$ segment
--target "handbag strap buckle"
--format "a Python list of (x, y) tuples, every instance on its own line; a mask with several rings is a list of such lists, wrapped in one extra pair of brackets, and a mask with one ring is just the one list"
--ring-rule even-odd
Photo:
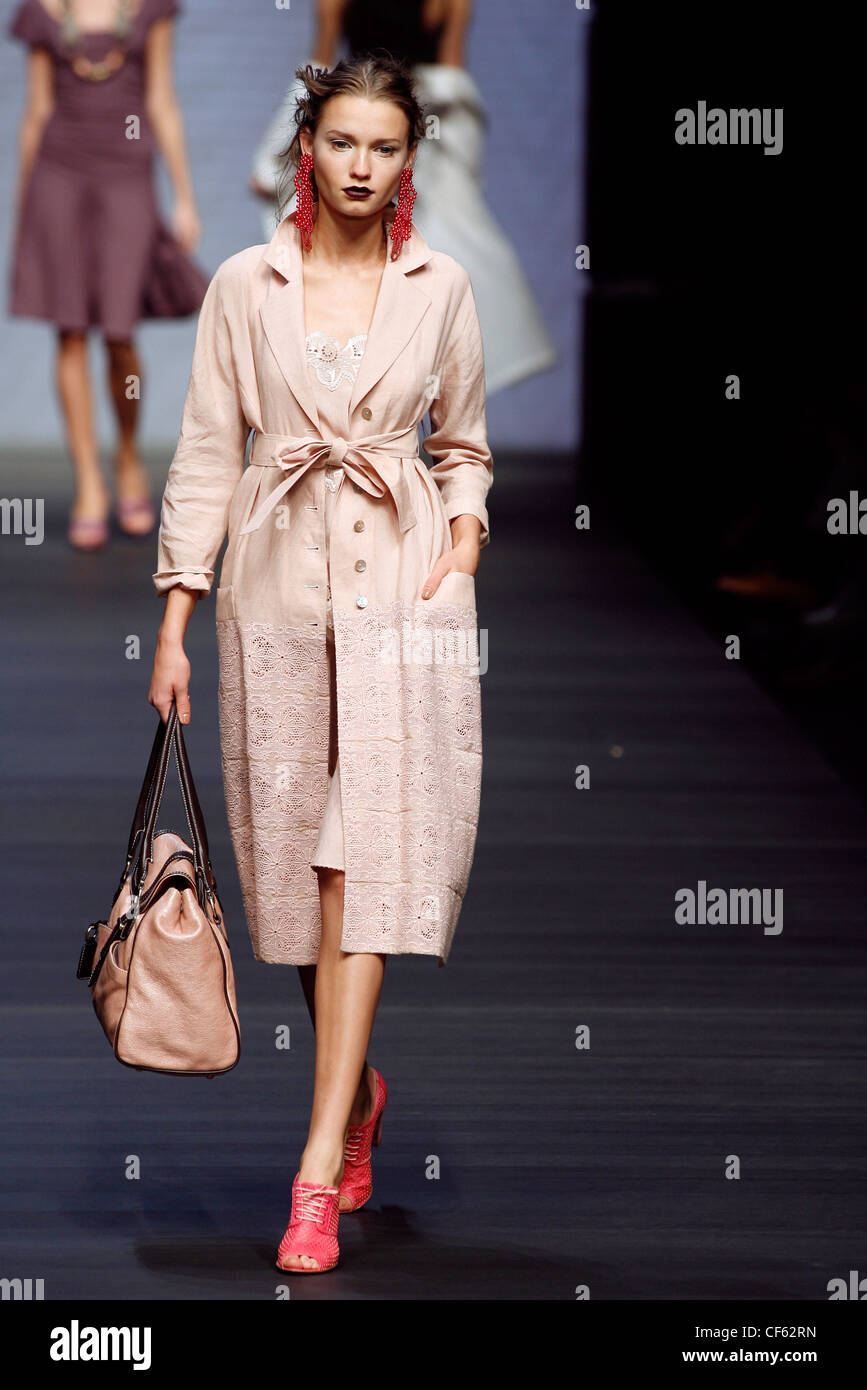
[(138, 919), (140, 904), (140, 894), (136, 893), (131, 897), (130, 902), (126, 910), (119, 919), (117, 925), (119, 939), (125, 940)]

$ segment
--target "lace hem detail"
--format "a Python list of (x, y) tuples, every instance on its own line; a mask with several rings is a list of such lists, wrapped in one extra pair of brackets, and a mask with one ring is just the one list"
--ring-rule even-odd
[[(373, 611), (334, 614), (342, 807), (345, 847), (344, 950), (448, 956), (473, 858), (481, 787), (480, 688), (477, 669), (460, 662), (382, 661), (386, 637), (406, 624), (420, 633), (474, 631), (475, 611), (470, 606), (441, 604), (431, 609), (400, 600)], [(325, 640), (296, 628), (224, 619), (218, 623), (220, 658), (219, 708), (226, 807), (256, 959), (303, 965), (317, 960), (321, 927), (317, 877), (311, 867), (328, 790), (329, 675)]]

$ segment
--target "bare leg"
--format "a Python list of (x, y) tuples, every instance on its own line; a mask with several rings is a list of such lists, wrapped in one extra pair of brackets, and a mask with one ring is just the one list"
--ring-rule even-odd
[[(338, 1186), (344, 1173), (343, 1152), (347, 1129), (366, 1066), (365, 1061), (384, 974), (385, 956), (372, 953), (348, 953), (340, 950), (345, 875), (342, 871), (323, 869), (319, 871), (322, 930), (314, 993), (316, 1052), (313, 1105), (307, 1141), (299, 1167), (300, 1180)], [(289, 1256), (288, 1267), (318, 1267), (318, 1261), (308, 1256)], [(372, 1112), (372, 1095), (367, 1117)]]
[[(376, 1081), (373, 1069), (366, 1058), (348, 1121), (349, 1125), (358, 1125), (366, 1123), (370, 1119), (375, 1101)], [(317, 966), (312, 964), (297, 967), (309, 1014), (315, 1031), (315, 990)]]
[[(133, 340), (106, 339), (109, 387), (119, 430), (119, 440), (114, 463), (118, 503), (149, 503), (151, 499), (151, 484), (136, 447), (136, 434), (142, 376), (139, 356)], [(137, 511), (128, 511), (123, 518), (123, 529), (131, 534), (146, 535), (152, 531), (155, 523), (155, 509), (151, 506), (143, 506)]]
[(75, 478), (75, 496), (71, 512), (71, 518), (103, 521), (107, 518), (110, 504), (110, 496), (101, 471), (98, 446), (94, 428), (86, 333), (59, 331), (55, 369), (56, 383), (64, 419), (68, 447), (72, 458)]

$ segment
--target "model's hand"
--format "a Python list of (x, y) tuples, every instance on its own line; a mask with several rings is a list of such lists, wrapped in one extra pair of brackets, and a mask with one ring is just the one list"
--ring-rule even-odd
[(185, 724), (190, 721), (190, 709), (189, 686), (191, 667), (181, 642), (161, 636), (158, 640), (148, 697), (149, 703), (157, 709), (163, 721), (167, 720), (173, 701), (177, 704), (178, 716), (181, 723)]
[(172, 220), (172, 232), (185, 251), (190, 255), (197, 247), (201, 239), (202, 227), (195, 205), (190, 199), (179, 199), (175, 204)]
[(470, 537), (457, 542), (450, 551), (446, 552), (439, 558), (422, 588), (422, 598), (431, 598), (445, 575), (453, 570), (474, 575), (478, 566), (480, 550), (479, 543)]

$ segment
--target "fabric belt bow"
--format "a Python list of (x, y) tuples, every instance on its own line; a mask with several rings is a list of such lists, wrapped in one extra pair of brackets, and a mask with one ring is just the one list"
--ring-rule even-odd
[[(246, 534), (258, 528), (280, 500), (311, 467), (340, 466), (359, 487), (373, 497), (381, 498), (389, 491), (395, 502), (401, 531), (405, 532), (417, 523), (403, 459), (419, 457), (417, 428), (408, 430), (400, 430), (349, 440), (337, 436), (328, 441), (316, 436), (291, 437), (256, 432), (250, 457), (250, 465), (281, 468), (285, 476), (275, 489), (267, 495), (239, 533)], [(396, 452), (393, 446), (400, 441), (403, 452)]]

